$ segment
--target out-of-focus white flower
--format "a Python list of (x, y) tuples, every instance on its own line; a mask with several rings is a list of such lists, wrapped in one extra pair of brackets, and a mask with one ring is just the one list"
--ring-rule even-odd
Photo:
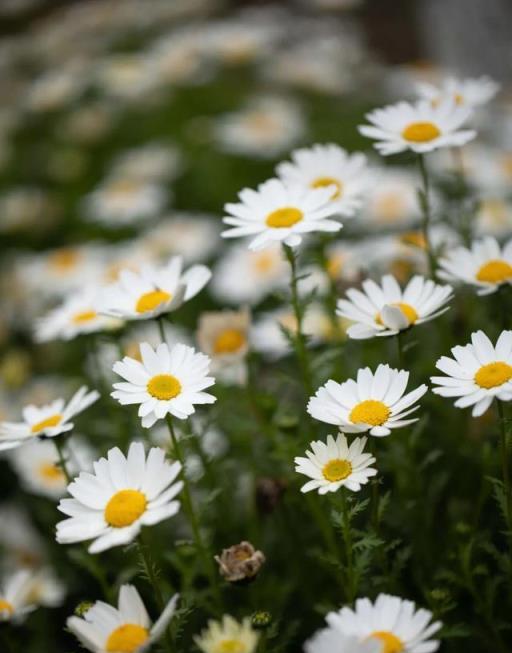
[(399, 227), (416, 222), (420, 216), (417, 194), (417, 179), (410, 170), (398, 168), (381, 168), (372, 175), (363, 209), (357, 221), (366, 227), (366, 223), (375, 224), (381, 227)]
[(122, 152), (115, 160), (109, 174), (114, 178), (140, 179), (150, 183), (173, 179), (181, 170), (181, 155), (176, 146), (156, 142), (150, 143)]
[(425, 82), (418, 82), (417, 87), (418, 96), (429, 101), (435, 106), (449, 100), (460, 106), (467, 106), (473, 108), (481, 106), (489, 102), (498, 92), (500, 85), (488, 76), (483, 76), (479, 78), (458, 79), (453, 77), (449, 77), (443, 80), (440, 85), (436, 85)]
[(246, 618), (240, 623), (228, 615), (224, 615), (221, 622), (210, 620), (208, 623), (208, 628), (202, 631), (200, 635), (195, 637), (195, 642), (199, 649), (204, 653), (218, 653), (221, 651), (227, 651), (229, 645), (232, 651), (243, 651), (243, 653), (255, 653), (259, 638), (258, 632), (251, 627), (250, 619)]
[(30, 601), (30, 594), (32, 577), (32, 573), (27, 570), (18, 570), (2, 581), (0, 588), (0, 622), (11, 621), (18, 622), (23, 620), (27, 614), (35, 609), (35, 603)]

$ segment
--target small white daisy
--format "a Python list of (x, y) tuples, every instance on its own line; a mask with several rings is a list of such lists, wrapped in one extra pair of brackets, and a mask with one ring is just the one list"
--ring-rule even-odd
[(140, 404), (138, 414), (142, 419), (142, 426), (146, 428), (153, 426), (158, 419), (163, 419), (168, 413), (180, 419), (185, 419), (195, 412), (194, 404), (213, 404), (217, 398), (203, 391), (215, 383), (215, 378), (208, 376), (210, 361), (209, 357), (183, 344), (178, 344), (171, 348), (162, 342), (155, 350), (147, 343), (140, 343), (141, 362), (132, 358), (126, 357), (114, 364), (113, 371), (127, 381), (114, 384), (115, 391), (111, 395), (123, 405)]
[(295, 471), (313, 479), (302, 486), (301, 492), (305, 493), (316, 489), (320, 495), (329, 492), (336, 492), (341, 486), (353, 491), (358, 491), (368, 482), (369, 478), (377, 474), (377, 470), (370, 466), (377, 460), (371, 454), (363, 453), (367, 438), (355, 438), (349, 447), (345, 435), (340, 432), (335, 440), (332, 435), (327, 435), (327, 442), (315, 441), (310, 443), (311, 451), (306, 451), (306, 457), (296, 457), (294, 461), (296, 465)]
[(512, 283), (512, 238), (502, 248), (494, 237), (489, 236), (473, 242), (470, 249), (460, 246), (452, 250), (438, 261), (439, 269), (438, 276), (449, 281), (461, 281), (478, 287), (478, 295), (484, 295), (496, 292), (501, 285)]
[(503, 331), (494, 346), (482, 330), (471, 334), (471, 343), (464, 346), (457, 346), (451, 349), (454, 358), (443, 356), (437, 361), (436, 367), (447, 376), (437, 376), (431, 377), (431, 382), (440, 386), (433, 389), (434, 393), (446, 397), (459, 397), (455, 403), (456, 407), (463, 408), (473, 405), (472, 416), (480, 416), (488, 409), (494, 398), (504, 401), (512, 401), (512, 331)]
[(402, 102), (372, 111), (366, 117), (372, 125), (359, 126), (359, 130), (363, 135), (376, 140), (375, 147), (382, 155), (389, 155), (408, 150), (419, 153), (426, 153), (442, 147), (462, 146), (476, 136), (476, 132), (472, 130), (461, 130), (460, 128), (470, 116), (472, 110), (468, 107), (458, 106), (451, 101), (441, 103), (435, 106), (426, 101), (420, 101), (414, 104)]
[(137, 537), (142, 527), (156, 524), (177, 514), (181, 503), (174, 499), (184, 486), (182, 481), (174, 482), (181, 469), (180, 462), (167, 463), (164, 449), (152, 447), (147, 456), (141, 443), (131, 443), (127, 457), (117, 447), (109, 450), (107, 457), (94, 462), (94, 473), (82, 472), (67, 488), (73, 498), (61, 499), (58, 509), (69, 517), (57, 524), (57, 542), (65, 544), (94, 540), (89, 547), (89, 553), (99, 553), (113, 547), (127, 544)]
[(335, 628), (328, 627), (316, 632), (310, 639), (305, 642), (303, 647), (304, 653), (383, 653), (382, 646), (376, 639), (372, 638), (362, 641), (358, 638), (354, 636), (346, 636), (342, 634)]
[(270, 179), (254, 190), (246, 188), (239, 193), (240, 203), (229, 203), (224, 206), (228, 215), (222, 220), (232, 228), (221, 233), (224, 238), (253, 236), (248, 248), (255, 250), (261, 249), (274, 242), (282, 242), (292, 247), (299, 245), (304, 234), (317, 231), (328, 232), (335, 232), (342, 228), (340, 222), (330, 218), (337, 212), (331, 201), (332, 187), (311, 189), (298, 185), (289, 186), (277, 179)]
[(34, 610), (36, 604), (30, 599), (31, 584), (33, 572), (26, 570), (18, 570), (4, 580), (0, 583), (0, 622), (10, 621), (19, 622), (30, 612)]
[(17, 447), (29, 441), (34, 437), (55, 437), (62, 433), (70, 431), (74, 428), (74, 424), (69, 420), (83, 411), (96, 401), (100, 396), (97, 391), (88, 391), (88, 387), (82, 386), (66, 405), (65, 399), (58, 399), (45, 406), (28, 405), (22, 410), (23, 422), (6, 422), (0, 423), (0, 451)]
[(368, 598), (357, 599), (354, 610), (345, 606), (337, 612), (331, 612), (326, 616), (326, 620), (330, 627), (343, 635), (357, 637), (362, 642), (372, 638), (381, 644), (380, 653), (431, 653), (439, 648), (440, 642), (429, 638), (442, 627), (441, 622), (431, 622), (433, 613), (421, 608), (416, 610), (415, 603), (398, 597), (380, 593), (373, 604)]
[(172, 257), (166, 265), (159, 267), (143, 266), (139, 273), (126, 269), (121, 271), (117, 282), (105, 287), (98, 301), (98, 311), (104, 314), (124, 319), (131, 320), (151, 319), (177, 309), (185, 302), (192, 298), (204, 287), (211, 277), (211, 271), (204, 265), (194, 265), (183, 273), (181, 256)]
[(309, 401), (307, 409), (310, 415), (317, 420), (340, 426), (342, 430), (349, 433), (366, 432), (374, 436), (388, 436), (392, 429), (399, 428), (415, 422), (419, 418), (403, 419), (417, 410), (419, 406), (414, 406), (415, 402), (427, 392), (427, 386), (423, 384), (411, 392), (404, 394), (409, 378), (409, 372), (390, 368), (389, 365), (380, 364), (374, 374), (369, 368), (358, 369), (357, 380), (350, 379), (340, 384), (332, 380), (327, 381)]
[(362, 283), (363, 291), (353, 288), (346, 291), (347, 299), (342, 299), (337, 301), (337, 314), (355, 323), (347, 329), (347, 334), (354, 339), (367, 339), (376, 336), (392, 336), (403, 330), (436, 318), (450, 309), (446, 304), (453, 298), (453, 289), (448, 285), (442, 286), (419, 275), (415, 275), (403, 290), (392, 275), (384, 275), (380, 285), (369, 279)]
[(488, 103), (498, 92), (500, 85), (488, 76), (483, 76), (479, 78), (458, 79), (451, 77), (444, 79), (439, 86), (425, 82), (417, 82), (417, 91), (420, 97), (428, 100), (435, 106), (447, 100), (453, 101), (456, 105), (474, 108)]
[(310, 188), (321, 188), (332, 187), (331, 201), (336, 207), (337, 213), (344, 216), (352, 216), (361, 204), (361, 196), (367, 185), (367, 180), (365, 172), (366, 158), (362, 153), (349, 154), (346, 150), (335, 144), (316, 144), (309, 148), (304, 148), (293, 151), (291, 155), (292, 162), (281, 162), (276, 169), (278, 176), (288, 185), (300, 185)]
[(98, 313), (97, 304), (98, 290), (90, 288), (80, 291), (73, 291), (62, 304), (37, 321), (34, 333), (35, 340), (40, 343), (58, 339), (70, 340), (80, 335), (115, 330), (123, 326), (122, 321)]
[(118, 608), (98, 600), (82, 617), (73, 616), (68, 618), (66, 625), (85, 648), (93, 653), (143, 653), (163, 635), (176, 609), (178, 595), (174, 596), (168, 603), (157, 621), (152, 626), (148, 613), (138, 592), (133, 585), (122, 585), (119, 591)]
[(255, 653), (258, 644), (259, 634), (251, 626), (250, 620), (246, 618), (240, 623), (228, 615), (224, 615), (221, 622), (210, 620), (208, 623), (208, 628), (202, 631), (200, 635), (195, 637), (194, 640), (199, 649), (205, 653), (222, 653), (226, 652), (247, 653)]

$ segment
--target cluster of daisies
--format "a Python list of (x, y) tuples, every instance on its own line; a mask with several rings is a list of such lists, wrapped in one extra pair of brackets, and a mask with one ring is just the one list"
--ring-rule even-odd
[[(247, 377), (246, 357), (258, 339), (266, 340), (265, 329), (253, 330), (249, 309), (202, 313), (196, 330), (200, 352), (177, 337), (169, 316), (204, 289), (213, 273), (200, 263), (185, 269), (182, 256), (174, 256), (161, 265), (122, 266), (111, 283), (94, 283), (69, 292), (62, 303), (38, 321), (33, 338), (40, 343), (105, 333), (122, 346), (110, 370), (116, 377), (111, 395), (121, 406), (136, 406), (143, 431), (166, 421), (177, 457), (173, 420), (188, 420), (198, 405), (213, 404), (217, 398), (208, 391), (217, 382), (245, 384)], [(59, 501), (58, 510), (66, 516), (55, 528), (59, 544), (89, 543), (88, 552), (93, 555), (136, 541), (143, 529), (178, 515), (182, 501), (188, 512), (191, 501), (182, 459), (171, 460), (166, 449), (131, 442), (126, 452), (115, 446), (99, 459), (74, 433), (76, 418), (101, 398), (98, 392), (83, 386), (67, 401), (59, 398), (43, 406), (26, 405), (20, 422), (5, 421), (0, 424), (0, 451), (6, 450), (23, 477), (23, 470), (35, 469), (48, 497)], [(234, 276), (229, 266), (214, 270), (212, 288), (228, 275), (234, 304), (246, 285), (257, 302), (278, 279), (287, 284), (286, 259), (295, 265), (295, 252), (312, 233), (338, 234), (345, 220), (355, 220), (371, 181), (365, 156), (331, 143), (298, 149), (276, 168), (276, 176), (253, 189), (242, 189), (238, 202), (225, 204), (224, 237), (245, 239), (232, 256), (244, 259), (245, 273)], [(429, 389), (425, 383), (408, 390), (411, 372), (381, 363), (375, 370), (365, 367), (342, 383), (329, 378), (309, 399), (306, 410), (313, 419), (337, 427), (337, 433), (312, 442), (304, 457), (295, 457), (295, 471), (309, 478), (301, 492), (357, 492), (377, 474), (377, 457), (365, 450), (369, 437), (384, 438), (418, 420), (419, 401)], [(512, 283), (512, 240), (502, 246), (489, 236), (441, 253), (427, 252), (435, 263), (433, 278), (415, 274), (405, 285), (391, 273), (377, 281), (367, 278), (336, 301), (335, 314), (351, 339), (394, 338), (446, 313), (454, 296), (454, 283), (476, 286), (478, 294), (490, 294)], [(425, 154), (444, 148), (460, 148), (477, 135), (469, 125), (476, 107), (491, 98), (497, 89), (488, 79), (465, 82), (449, 80), (439, 88), (423, 86), (417, 103), (403, 102), (371, 112), (360, 133), (375, 140), (377, 150), (385, 156), (405, 151), (416, 153), (425, 178)], [(327, 625), (304, 644), (306, 653), (430, 653), (440, 645), (432, 636), (442, 627), (428, 611), (398, 597), (382, 594), (373, 602), (365, 597), (326, 616)], [(512, 401), (512, 331), (504, 330), (494, 344), (482, 330), (473, 333), (469, 344), (452, 348), (452, 357), (442, 356), (436, 365), (443, 376), (432, 376), (433, 393), (456, 398), (455, 407), (473, 406), (473, 416), (482, 415), (492, 403)], [(116, 608), (100, 600), (66, 623), (84, 647), (94, 652), (132, 653), (145, 651), (160, 638), (171, 635), (169, 625), (178, 605), (178, 594), (168, 599), (154, 625), (134, 585), (122, 585)], [(0, 619), (18, 621), (37, 605), (57, 603), (62, 592), (53, 578), (42, 579), (18, 570), (0, 588)], [(212, 620), (194, 641), (203, 653), (255, 653), (261, 636), (248, 619), (239, 622), (225, 614), (220, 621)], [(299, 312), (269, 315), (268, 324), (303, 335)], [(424, 186), (424, 225), (422, 247), (428, 250), (434, 241), (429, 216), (429, 185)], [(112, 192), (121, 212), (134, 210), (113, 180)], [(133, 349), (127, 345), (127, 333), (147, 326), (160, 336), (132, 337)], [(93, 196), (88, 201), (92, 212), (100, 210)], [(251, 284), (257, 276), (263, 283)]]

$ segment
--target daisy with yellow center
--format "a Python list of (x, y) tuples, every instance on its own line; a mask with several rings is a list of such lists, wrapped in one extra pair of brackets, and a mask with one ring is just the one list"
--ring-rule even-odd
[(427, 392), (427, 385), (422, 385), (405, 395), (405, 391), (410, 374), (403, 370), (397, 370), (381, 364), (373, 374), (369, 368), (359, 369), (356, 380), (351, 379), (340, 384), (331, 379), (316, 392), (315, 396), (310, 398), (307, 409), (312, 417), (321, 421), (338, 426), (344, 431), (350, 433), (367, 432), (371, 435), (380, 437), (389, 435), (392, 429), (403, 427), (417, 421), (417, 418), (404, 419), (420, 407), (414, 404)]
[(311, 188), (331, 188), (331, 202), (336, 205), (337, 214), (345, 216), (352, 216), (361, 204), (362, 195), (367, 185), (366, 164), (366, 157), (360, 153), (349, 154), (346, 150), (334, 144), (317, 144), (309, 148), (304, 148), (293, 151), (291, 155), (292, 162), (283, 162), (278, 165), (276, 171), (278, 176), (286, 183), (300, 185)]
[(258, 643), (259, 636), (257, 631), (253, 630), (250, 624), (250, 620), (246, 618), (240, 623), (228, 615), (224, 615), (221, 622), (209, 620), (207, 629), (203, 630), (200, 635), (195, 637), (195, 642), (199, 649), (204, 653), (255, 653)]
[(471, 108), (459, 105), (450, 99), (434, 106), (430, 101), (420, 101), (414, 104), (402, 102), (369, 112), (366, 117), (371, 124), (360, 126), (359, 131), (364, 135), (375, 140), (375, 147), (382, 155), (389, 155), (408, 150), (418, 153), (424, 153), (445, 147), (460, 147), (475, 137), (476, 133), (472, 130), (460, 129), (471, 115)]
[(93, 653), (142, 653), (161, 638), (174, 614), (179, 595), (174, 596), (167, 604), (156, 623), (152, 626), (148, 613), (136, 588), (131, 585), (122, 585), (119, 592), (118, 608), (115, 608), (101, 601), (97, 601), (85, 613), (82, 617), (73, 616), (67, 619), (67, 627), (87, 650)]
[(501, 285), (512, 284), (512, 238), (502, 248), (494, 237), (489, 236), (472, 243), (470, 248), (460, 246), (451, 250), (439, 260), (439, 270), (438, 274), (441, 278), (451, 281), (456, 281), (469, 284), (478, 288), (477, 294), (484, 295), (496, 292)]
[(433, 389), (434, 393), (446, 397), (459, 397), (455, 402), (455, 406), (461, 408), (473, 406), (472, 415), (476, 417), (481, 415), (488, 409), (494, 398), (503, 401), (512, 401), (512, 331), (503, 331), (494, 346), (482, 330), (471, 334), (471, 343), (464, 346), (457, 346), (452, 349), (453, 358), (443, 356), (437, 361), (436, 367), (447, 376), (437, 376), (431, 377), (431, 381), (438, 386)]
[(392, 336), (403, 330), (436, 318), (448, 310), (447, 304), (454, 295), (450, 285), (440, 285), (419, 275), (414, 276), (403, 290), (393, 275), (385, 275), (379, 284), (371, 280), (363, 281), (362, 290), (352, 288), (346, 291), (347, 299), (338, 300), (336, 314), (353, 322), (346, 332), (352, 339), (367, 339), (376, 336)]
[(80, 335), (114, 330), (123, 326), (120, 320), (100, 315), (97, 310), (98, 290), (92, 287), (81, 290), (71, 290), (63, 303), (38, 320), (35, 327), (34, 336), (38, 342), (45, 342), (55, 340), (70, 340)]
[(32, 405), (26, 406), (23, 410), (23, 421), (18, 423), (8, 422), (0, 422), (0, 451), (17, 447), (27, 442), (33, 441), (34, 437), (53, 437), (72, 430), (74, 425), (71, 419), (76, 415), (82, 412), (98, 399), (100, 395), (97, 391), (90, 391), (83, 385), (67, 403), (62, 399), (58, 399), (47, 405), (39, 407)]
[(358, 637), (352, 636), (344, 635), (334, 628), (327, 627), (318, 631), (308, 640), (304, 643), (304, 652), (307, 653), (337, 653), (382, 653), (382, 647), (375, 639), (371, 638), (361, 641)]
[(16, 571), (0, 582), (0, 622), (15, 620), (19, 623), (27, 614), (35, 609), (35, 602), (31, 600), (30, 594), (33, 587), (33, 572), (24, 569)]
[(456, 105), (474, 108), (481, 106), (489, 102), (497, 93), (499, 89), (499, 84), (486, 75), (479, 78), (458, 79), (451, 77), (444, 79), (439, 86), (425, 82), (418, 82), (417, 87), (418, 95), (426, 100), (430, 101), (433, 106), (436, 106), (443, 102), (449, 101), (453, 101)]
[(124, 268), (119, 274), (118, 281), (106, 287), (101, 294), (97, 304), (99, 313), (127, 320), (142, 320), (151, 319), (178, 309), (181, 305), (199, 293), (209, 280), (212, 272), (205, 266), (198, 264), (183, 272), (183, 259), (179, 256), (175, 256), (165, 265), (161, 267), (144, 266), (137, 272)]
[(173, 516), (179, 511), (180, 503), (175, 498), (182, 488), (183, 482), (174, 482), (181, 469), (180, 462), (168, 463), (161, 448), (152, 448), (146, 457), (142, 443), (132, 443), (126, 456), (117, 448), (111, 449), (106, 457), (94, 463), (94, 473), (83, 472), (66, 488), (73, 498), (60, 500), (59, 510), (69, 517), (57, 524), (57, 542), (65, 544), (94, 540), (89, 547), (89, 553), (98, 553), (115, 546), (127, 544), (137, 537), (142, 526), (150, 526)]
[(356, 637), (360, 643), (377, 644), (377, 653), (422, 653), (426, 651), (433, 652), (439, 648), (439, 641), (431, 639), (432, 635), (436, 633), (443, 625), (439, 622), (432, 622), (432, 613), (422, 608), (417, 609), (413, 602), (398, 597), (380, 593), (373, 604), (368, 598), (357, 599), (354, 609), (343, 607), (337, 612), (331, 612), (325, 617), (330, 629), (341, 637)]
[(341, 431), (335, 439), (332, 435), (328, 435), (326, 443), (319, 441), (310, 442), (311, 451), (306, 451), (306, 457), (295, 457), (295, 471), (305, 475), (312, 479), (302, 486), (301, 492), (305, 493), (316, 489), (320, 495), (329, 492), (335, 492), (343, 486), (352, 491), (358, 491), (368, 482), (369, 478), (377, 474), (377, 470), (371, 466), (376, 460), (371, 454), (363, 453), (367, 438), (355, 438), (349, 447), (345, 436)]
[(222, 233), (224, 238), (251, 237), (249, 248), (253, 250), (262, 249), (275, 242), (281, 242), (294, 248), (301, 243), (304, 234), (314, 232), (337, 232), (343, 225), (331, 218), (337, 211), (335, 203), (331, 202), (333, 186), (314, 188), (295, 183), (289, 184), (277, 179), (271, 179), (258, 186), (257, 190), (245, 189), (239, 193), (240, 203), (227, 203), (224, 210), (228, 213), (223, 222), (231, 227)]
[(123, 405), (139, 404), (139, 414), (143, 427), (149, 428), (158, 420), (169, 414), (181, 419), (185, 419), (195, 412), (194, 405), (214, 403), (216, 397), (203, 391), (215, 383), (215, 378), (208, 376), (210, 358), (204, 354), (196, 352), (193, 348), (182, 344), (176, 344), (171, 348), (162, 342), (155, 350), (147, 343), (140, 343), (140, 354), (142, 360), (126, 357), (114, 364), (113, 370), (126, 381), (114, 384), (115, 391), (111, 395)]

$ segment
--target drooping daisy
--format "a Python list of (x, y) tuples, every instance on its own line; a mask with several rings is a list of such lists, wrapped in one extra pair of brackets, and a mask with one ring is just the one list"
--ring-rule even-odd
[(194, 638), (195, 643), (203, 653), (222, 653), (226, 652), (247, 653), (255, 653), (259, 638), (259, 634), (251, 626), (250, 620), (246, 618), (240, 623), (228, 615), (224, 615), (221, 622), (210, 620), (208, 623), (208, 628), (202, 631), (200, 635)]
[(347, 334), (354, 339), (367, 339), (376, 336), (394, 336), (400, 331), (436, 318), (450, 308), (446, 304), (453, 298), (453, 288), (448, 285), (442, 286), (417, 274), (412, 278), (403, 290), (392, 275), (384, 275), (380, 285), (369, 279), (363, 281), (363, 291), (353, 288), (347, 290), (347, 299), (340, 299), (337, 304), (337, 314), (354, 322), (347, 330)]
[(368, 598), (357, 599), (354, 609), (343, 607), (337, 612), (331, 612), (325, 617), (329, 626), (343, 635), (357, 637), (361, 642), (372, 638), (381, 644), (380, 653), (431, 653), (439, 648), (440, 642), (429, 638), (442, 627), (441, 622), (432, 622), (432, 613), (422, 608), (416, 610), (415, 603), (398, 597), (380, 593), (373, 604)]
[[(66, 476), (59, 464), (59, 459), (53, 443), (46, 441), (31, 441), (22, 448), (16, 449), (11, 456), (11, 460), (15, 469), (18, 474), (25, 489), (33, 493), (56, 499), (61, 497), (65, 494), (67, 486)], [(92, 460), (92, 453), (88, 446), (77, 438), (73, 438), (73, 443), (67, 442), (64, 449), (64, 454), (67, 461), (67, 468), (70, 474), (75, 474), (90, 467)]]
[(503, 331), (494, 345), (482, 330), (471, 334), (471, 343), (464, 346), (457, 346), (451, 349), (454, 358), (443, 356), (437, 361), (436, 367), (447, 376), (437, 376), (431, 377), (431, 381), (439, 386), (433, 389), (434, 393), (446, 397), (459, 397), (454, 406), (461, 408), (473, 405), (472, 416), (480, 416), (488, 409), (494, 398), (503, 401), (512, 401), (512, 331)]
[(307, 409), (310, 415), (314, 418), (327, 423), (337, 425), (344, 431), (350, 433), (367, 432), (371, 435), (380, 437), (389, 435), (392, 429), (399, 428), (415, 422), (419, 418), (404, 419), (420, 407), (412, 405), (427, 392), (427, 386), (423, 384), (411, 392), (404, 394), (409, 378), (409, 372), (390, 368), (389, 365), (380, 364), (374, 374), (368, 367), (358, 370), (357, 380), (350, 379), (340, 384), (332, 380), (327, 381), (309, 401)]
[(349, 154), (346, 150), (335, 144), (316, 144), (311, 147), (295, 150), (291, 155), (292, 162), (283, 162), (278, 165), (276, 170), (278, 175), (287, 185), (301, 185), (311, 188), (317, 188), (332, 187), (331, 202), (336, 205), (336, 210), (340, 215), (352, 216), (361, 204), (361, 196), (367, 184), (367, 180), (365, 172), (366, 158), (362, 153)]
[(349, 447), (345, 435), (340, 432), (335, 440), (332, 435), (327, 435), (327, 442), (315, 441), (310, 443), (311, 451), (306, 451), (306, 457), (295, 457), (295, 471), (313, 479), (302, 486), (301, 492), (305, 493), (316, 489), (320, 495), (329, 492), (336, 492), (341, 486), (353, 491), (358, 491), (368, 482), (369, 478), (377, 474), (377, 470), (370, 466), (377, 460), (371, 454), (363, 453), (367, 438), (355, 438)]
[(165, 451), (157, 447), (151, 448), (147, 456), (141, 443), (131, 443), (127, 457), (117, 447), (109, 450), (107, 457), (94, 462), (94, 473), (82, 472), (67, 488), (73, 498), (61, 499), (58, 509), (69, 517), (57, 524), (57, 541), (62, 544), (94, 540), (88, 549), (90, 553), (99, 553), (113, 547), (127, 544), (137, 537), (142, 527), (156, 524), (175, 515), (180, 510), (180, 502), (174, 499), (184, 486), (182, 481), (174, 482), (181, 469), (180, 462), (170, 463), (166, 461)]
[(484, 295), (496, 292), (501, 285), (512, 283), (512, 238), (502, 248), (494, 237), (489, 236), (473, 242), (470, 249), (460, 246), (450, 251), (438, 261), (439, 267), (438, 275), (444, 279), (452, 281), (461, 281), (478, 287), (477, 294)]
[(73, 429), (74, 425), (70, 420), (94, 403), (100, 396), (97, 391), (88, 391), (88, 387), (82, 386), (66, 405), (65, 399), (58, 399), (45, 406), (38, 407), (34, 405), (28, 405), (23, 410), (23, 422), (4, 422), (0, 424), (0, 451), (17, 447), (30, 440), (34, 437), (53, 437)]
[(346, 636), (342, 634), (336, 628), (328, 627), (316, 632), (304, 645), (304, 653), (383, 653), (381, 644), (374, 638), (361, 641), (358, 637), (352, 636)]
[(120, 328), (123, 323), (118, 319), (99, 314), (97, 308), (98, 290), (91, 288), (71, 293), (62, 304), (37, 321), (34, 333), (34, 337), (37, 342), (45, 342), (58, 339), (70, 340), (80, 335), (114, 330)]
[(19, 622), (30, 612), (34, 610), (35, 604), (30, 599), (30, 595), (32, 572), (28, 570), (18, 570), (1, 582), (0, 587), (0, 622), (10, 621)]
[(469, 107), (458, 106), (451, 101), (443, 102), (435, 106), (426, 101), (420, 101), (414, 104), (402, 102), (372, 111), (366, 117), (372, 125), (359, 126), (359, 130), (363, 135), (376, 140), (375, 147), (382, 155), (389, 155), (408, 150), (419, 153), (426, 153), (442, 147), (462, 146), (476, 136), (476, 131), (460, 129), (472, 112)]
[(250, 316), (248, 309), (242, 309), (238, 311), (223, 311), (202, 313), (198, 321), (197, 341), (201, 350), (211, 357), (211, 368), (216, 377), (228, 383), (245, 383), (247, 368), (245, 360), (249, 349), (249, 338)]
[(489, 102), (498, 92), (500, 85), (488, 76), (482, 76), (478, 78), (459, 79), (451, 77), (444, 79), (439, 86), (425, 82), (417, 82), (417, 91), (420, 97), (430, 101), (434, 107), (444, 101), (451, 100), (457, 105), (462, 106), (467, 106), (473, 108), (480, 106)]
[(106, 287), (98, 300), (98, 310), (104, 314), (124, 319), (131, 320), (151, 319), (163, 314), (177, 309), (185, 302), (192, 298), (204, 287), (211, 277), (211, 271), (205, 266), (196, 264), (183, 273), (181, 256), (175, 256), (167, 264), (161, 267), (155, 267), (145, 266), (137, 273), (127, 269), (120, 272), (118, 281)]
[(142, 653), (162, 637), (176, 609), (178, 595), (174, 595), (167, 604), (157, 621), (152, 626), (149, 616), (142, 600), (136, 588), (131, 585), (121, 585), (119, 592), (118, 607), (116, 608), (102, 601), (95, 602), (92, 607), (88, 609), (82, 617), (74, 616), (68, 618), (66, 625), (85, 648), (93, 653)]
[(232, 227), (221, 234), (226, 238), (253, 236), (248, 248), (255, 250), (261, 249), (274, 242), (281, 242), (292, 247), (299, 245), (304, 234), (316, 231), (335, 232), (342, 228), (340, 222), (330, 218), (337, 212), (331, 201), (332, 187), (310, 189), (297, 185), (289, 186), (277, 179), (270, 179), (254, 190), (246, 188), (239, 193), (240, 203), (229, 203), (224, 206), (229, 215), (224, 218), (224, 223)]
[(216, 397), (203, 391), (215, 383), (215, 378), (208, 376), (210, 361), (209, 357), (183, 344), (178, 344), (171, 348), (162, 342), (155, 350), (147, 343), (140, 343), (141, 362), (132, 358), (126, 357), (114, 364), (113, 371), (127, 381), (114, 384), (115, 391), (111, 395), (123, 405), (140, 404), (138, 414), (142, 419), (142, 426), (146, 428), (152, 427), (158, 419), (162, 419), (168, 414), (184, 420), (196, 411), (193, 405), (215, 403)]

